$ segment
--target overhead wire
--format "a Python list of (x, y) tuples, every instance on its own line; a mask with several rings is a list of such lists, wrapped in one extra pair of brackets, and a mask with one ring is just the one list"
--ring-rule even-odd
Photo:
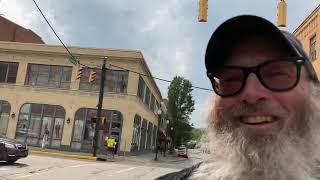
[[(69, 50), (65, 44), (63, 42), (50, 23), (44, 14), (41, 9), (38, 5), (35, 0), (33, 0), (34, 3), (37, 8), (41, 14), (44, 19), (60, 42), (66, 50), (68, 52), (69, 56), (77, 60), (77, 63), (83, 66), (88, 68), (92, 68), (96, 67), (97, 68), (102, 68), (97, 66), (92, 67), (94, 66), (89, 67), (88, 65), (82, 64), (76, 58)], [(131, 70), (118, 66), (110, 64), (110, 66), (111, 66), (128, 71), (134, 73), (139, 74), (139, 75), (155, 79), (157, 80), (166, 82), (171, 83), (172, 81), (161, 78), (156, 77), (148, 75), (138, 72)], [(192, 86), (193, 88), (203, 90), (209, 91), (213, 91), (212, 89), (204, 88), (196, 86)]]

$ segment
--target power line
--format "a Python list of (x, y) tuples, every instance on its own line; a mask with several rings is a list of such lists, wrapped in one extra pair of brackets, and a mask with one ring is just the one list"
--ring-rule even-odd
[(38, 5), (35, 0), (33, 0), (34, 3), (41, 14), (42, 16), (50, 27), (51, 29), (59, 40), (60, 42), (64, 47), (67, 51), (70, 56), (74, 58), (75, 58), (69, 50), (65, 45), (58, 35), (53, 28), (47, 19)]
[[(124, 70), (134, 73), (147, 77), (155, 79), (162, 81), (168, 82), (171, 83), (172, 81), (160, 78), (159, 78), (152, 76), (144, 74), (131, 70), (129, 70), (125, 68), (118, 66), (110, 64), (110, 66), (111, 66)], [(212, 91), (213, 91), (213, 90), (206, 88), (199, 87), (195, 86), (191, 86), (194, 88), (203, 90)]]
[[(42, 16), (45, 20), (51, 29), (54, 33), (55, 35), (71, 57), (75, 59), (76, 59), (75, 57), (69, 50), (58, 35), (47, 19), (38, 5), (35, 0), (33, 0), (34, 3), (41, 14)], [(119, 66), (109, 64), (111, 65), (111, 66), (119, 68), (133, 73), (139, 74), (139, 75), (155, 79), (166, 82), (171, 83), (172, 81), (156, 77), (144, 74), (131, 70), (123, 68)], [(205, 88), (194, 86), (192, 86), (193, 88), (198, 89), (210, 91), (214, 91), (211, 89)], [(90, 67), (84, 64), (81, 64), (79, 60), (78, 62), (79, 64), (85, 67), (93, 68), (94, 67)], [(100, 69), (102, 67), (99, 67), (95, 66), (95, 67)]]

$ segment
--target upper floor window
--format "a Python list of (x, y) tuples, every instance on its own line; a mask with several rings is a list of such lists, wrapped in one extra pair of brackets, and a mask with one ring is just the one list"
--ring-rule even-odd
[(145, 87), (145, 83), (142, 77), (140, 76), (139, 75), (138, 89), (138, 93), (137, 93), (139, 98), (142, 100), (144, 99)]
[(316, 60), (316, 35), (314, 36), (310, 39), (310, 57), (311, 61)]
[(33, 64), (28, 64), (28, 68), (27, 73), (25, 85), (48, 87), (56, 88), (69, 89), (70, 87), (72, 72), (72, 67), (64, 66), (47, 65)]
[(0, 83), (16, 83), (17, 74), (19, 63), (5, 62), (0, 62)]
[(147, 86), (146, 91), (145, 99), (145, 103), (149, 108), (150, 104), (150, 98), (151, 92), (150, 94), (150, 90)]
[[(127, 93), (128, 75), (128, 71), (116, 70), (106, 70), (106, 73), (105, 86), (104, 90), (108, 92)], [(89, 68), (84, 70), (81, 77), (79, 89), (81, 90), (98, 91), (100, 90), (101, 76), (101, 70), (99, 69), (93, 69)], [(96, 78), (94, 82), (90, 83), (89, 80), (89, 75), (91, 70), (94, 70), (96, 73)]]

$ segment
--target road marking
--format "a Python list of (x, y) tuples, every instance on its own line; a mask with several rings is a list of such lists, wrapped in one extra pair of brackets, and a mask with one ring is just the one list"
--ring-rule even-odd
[(130, 171), (139, 167), (132, 167), (130, 168), (129, 168), (117, 171), (113, 174), (110, 174), (108, 175), (109, 177), (115, 175), (116, 174), (120, 174), (121, 173)]
[(25, 175), (21, 176), (13, 177), (13, 179), (17, 179), (29, 177), (35, 175), (33, 174), (28, 174), (30, 175)]
[(79, 165), (69, 166), (72, 168), (76, 168), (80, 167), (89, 166), (101, 165), (101, 163), (97, 163), (93, 164), (83, 164)]
[(137, 168), (138, 167), (132, 167), (130, 168), (121, 170), (114, 172), (117, 174), (125, 172), (130, 171)]
[(0, 171), (6, 171), (11, 169), (3, 167), (1, 169), (0, 167)]

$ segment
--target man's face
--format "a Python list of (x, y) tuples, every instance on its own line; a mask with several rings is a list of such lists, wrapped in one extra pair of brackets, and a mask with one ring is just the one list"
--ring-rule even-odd
[[(268, 89), (262, 85), (255, 74), (251, 73), (248, 77), (244, 88), (239, 94), (229, 97), (217, 97), (216, 102), (217, 111), (222, 118), (216, 121), (230, 121), (230, 123), (239, 130), (241, 130), (242, 135), (250, 137), (271, 136), (275, 136), (284, 131), (297, 130), (301, 124), (305, 111), (304, 105), (307, 101), (310, 93), (309, 84), (304, 67), (301, 72), (300, 80), (297, 86), (289, 91), (281, 92), (275, 92)], [(253, 36), (253, 37), (240, 41), (233, 46), (227, 58), (227, 65), (234, 65), (246, 67), (252, 67), (272, 59), (291, 56), (288, 52), (284, 50), (283, 45), (272, 40), (263, 37)], [(218, 122), (223, 126), (224, 122)]]

